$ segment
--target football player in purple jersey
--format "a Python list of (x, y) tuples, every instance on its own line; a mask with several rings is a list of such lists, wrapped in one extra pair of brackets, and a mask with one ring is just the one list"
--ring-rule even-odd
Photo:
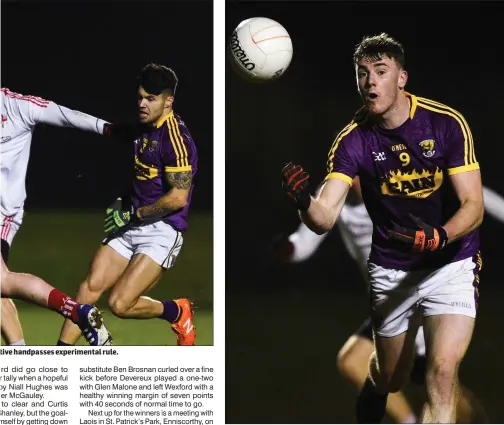
[(419, 324), (423, 324), (427, 354), (426, 386), (428, 398), (421, 416), (421, 423), (452, 423), (456, 421), (456, 402), (458, 390), (458, 369), (471, 340), (477, 310), (479, 274), (481, 264), (478, 228), (482, 221), (484, 212), (481, 177), (471, 131), (464, 117), (457, 111), (438, 102), (413, 95), (405, 91), (408, 75), (404, 65), (404, 50), (401, 44), (387, 34), (365, 37), (357, 46), (353, 57), (359, 92), (364, 104), (352, 120), (338, 135), (329, 152), (327, 175), (319, 195), (311, 198), (309, 191), (309, 176), (300, 165), (288, 163), (282, 171), (282, 183), (285, 191), (294, 200), (302, 220), (312, 231), (321, 234), (332, 229), (340, 213), (354, 178), (359, 175), (364, 203), (373, 223), (372, 245), (368, 263), (370, 286), (370, 310), (374, 339), (374, 352), (370, 360), (369, 375), (357, 400), (356, 414), (358, 423), (380, 422), (384, 415), (388, 392), (398, 392), (408, 380), (414, 355), (415, 340)]

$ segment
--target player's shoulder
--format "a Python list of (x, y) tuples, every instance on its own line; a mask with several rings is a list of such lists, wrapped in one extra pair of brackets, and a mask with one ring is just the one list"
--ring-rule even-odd
[(20, 93), (11, 90), (8, 88), (4, 87), (0, 89), (3, 97), (12, 101), (22, 102), (26, 102), (34, 104), (38, 106), (45, 107), (51, 102), (38, 96), (30, 95), (24, 95)]
[(194, 141), (184, 121), (181, 116), (173, 112), (172, 112), (163, 119), (161, 130), (162, 130), (160, 137), (175, 150), (182, 150), (186, 151), (190, 148), (191, 151), (195, 151)]
[(368, 111), (366, 107), (362, 107), (355, 113), (351, 121), (342, 129), (338, 132), (334, 141), (338, 143), (345, 139), (345, 143), (359, 139), (360, 141), (362, 130), (368, 121)]
[(428, 117), (435, 122), (442, 125), (452, 125), (457, 123), (464, 126), (467, 126), (466, 120), (461, 112), (443, 103), (428, 98), (417, 96), (412, 96), (417, 110), (422, 112), (424, 116)]

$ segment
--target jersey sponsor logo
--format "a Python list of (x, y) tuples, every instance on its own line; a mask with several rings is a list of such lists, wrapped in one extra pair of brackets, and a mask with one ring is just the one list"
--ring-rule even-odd
[(151, 167), (141, 162), (137, 155), (135, 155), (135, 162), (134, 166), (136, 179), (139, 180), (150, 180), (158, 176), (158, 172), (157, 168)]
[(428, 139), (420, 142), (418, 144), (422, 150), (422, 155), (427, 158), (431, 158), (435, 153), (435, 141), (432, 139)]
[(403, 172), (399, 170), (396, 171), (392, 170), (382, 178), (381, 189), (382, 194), (390, 196), (407, 197), (426, 198), (441, 187), (443, 180), (443, 171), (438, 167), (433, 171), (427, 170)]
[(248, 57), (245, 52), (242, 48), (239, 41), (236, 30), (231, 37), (230, 45), (230, 49), (233, 54), (238, 61), (242, 64), (245, 69), (252, 71), (256, 66)]

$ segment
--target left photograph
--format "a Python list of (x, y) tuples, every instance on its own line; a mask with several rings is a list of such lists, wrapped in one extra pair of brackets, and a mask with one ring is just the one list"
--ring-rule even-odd
[[(2, 4), (2, 33), (7, 35), (2, 46), (0, 178), (1, 299), (0, 320), (3, 345), (87, 345), (96, 346), (119, 345), (213, 345), (213, 42), (212, 1), (145, 1), (42, 3), (6, 2)], [(187, 37), (186, 17), (191, 15), (191, 25), (208, 37)]]

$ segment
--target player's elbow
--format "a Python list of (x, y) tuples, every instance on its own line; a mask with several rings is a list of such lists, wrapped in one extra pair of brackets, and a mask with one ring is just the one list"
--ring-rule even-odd
[(482, 224), (484, 216), (484, 207), (482, 202), (481, 205), (479, 209), (478, 216), (477, 214), (476, 226), (478, 227)]
[(332, 229), (332, 226), (323, 225), (320, 225), (316, 226), (312, 229), (311, 230), (315, 233), (320, 236), (328, 232)]
[(182, 194), (173, 194), (170, 198), (170, 202), (169, 202), (172, 209), (178, 210), (183, 208), (187, 205), (188, 201), (188, 198)]
[(473, 215), (474, 219), (474, 228), (478, 227), (482, 224), (485, 212), (484, 207), (483, 199), (470, 199), (465, 202), (466, 205), (469, 204), (472, 206)]
[(332, 229), (334, 223), (330, 223), (326, 221), (321, 221), (315, 220), (307, 215), (301, 215), (302, 220), (311, 231), (320, 236), (328, 232)]

